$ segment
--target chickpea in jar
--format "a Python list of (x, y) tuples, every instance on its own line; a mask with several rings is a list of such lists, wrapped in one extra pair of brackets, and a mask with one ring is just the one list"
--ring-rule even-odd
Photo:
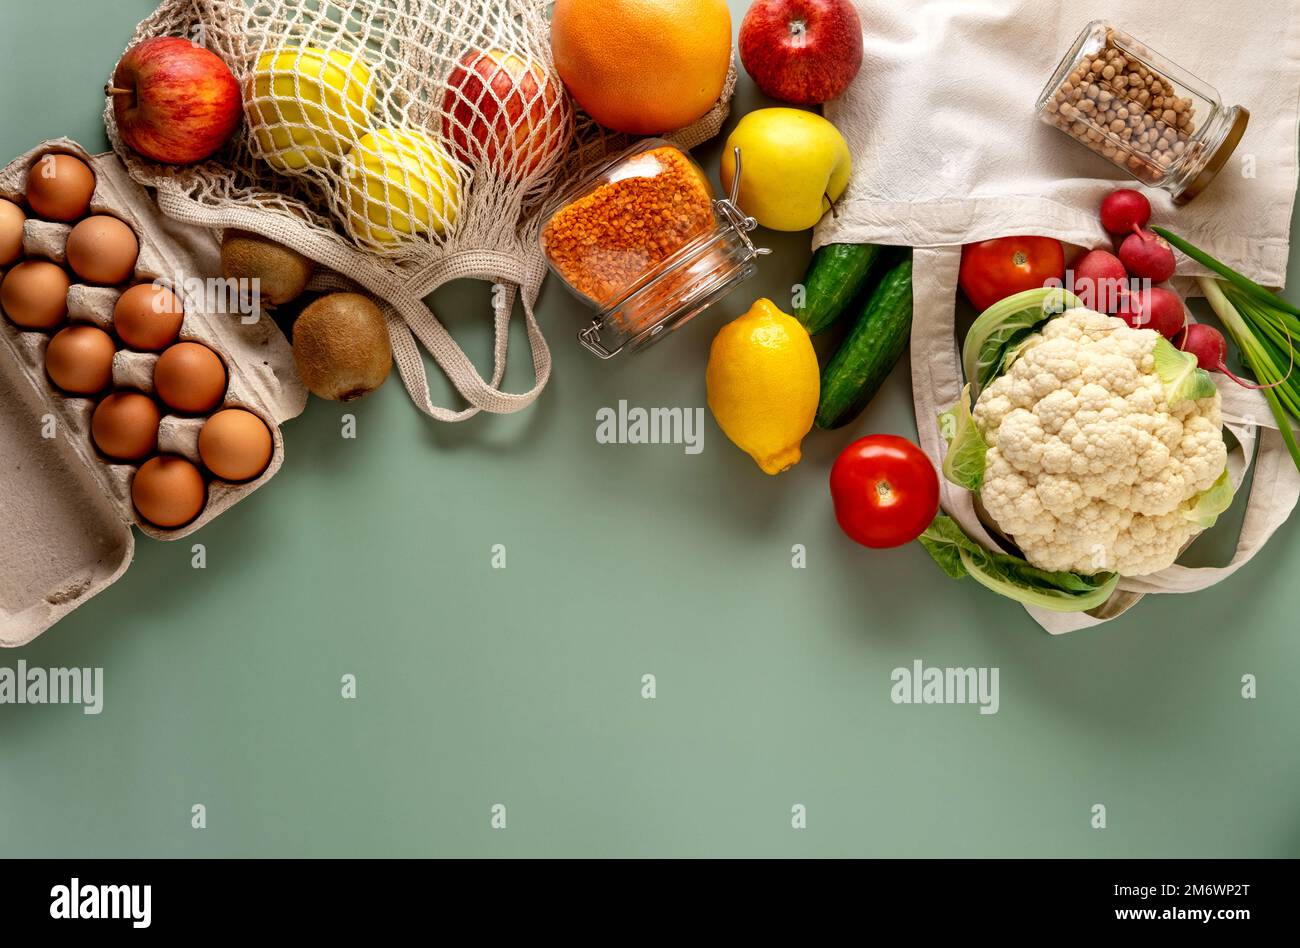
[(1239, 106), (1223, 108), (1216, 92), (1120, 30), (1099, 21), (1087, 26), (1039, 99), (1039, 117), (1150, 186), (1166, 188), (1181, 203), (1191, 199), (1213, 178), (1244, 133), (1249, 113)]

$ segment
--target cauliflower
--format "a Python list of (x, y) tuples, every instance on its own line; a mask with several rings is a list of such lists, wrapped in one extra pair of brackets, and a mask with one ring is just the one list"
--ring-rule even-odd
[(973, 423), (987, 445), (980, 498), (991, 519), (1018, 545), (1029, 563), (1044, 570), (1143, 576), (1171, 565), (1184, 545), (1204, 525), (1187, 513), (1202, 493), (1222, 482), (1228, 453), (1221, 432), (1220, 397), (1212, 382), (1191, 390), (1193, 397), (1167, 397), (1168, 379), (1157, 373), (1156, 349), (1162, 338), (1154, 331), (1132, 329), (1121, 320), (1085, 309), (1072, 309), (1051, 320), (1023, 344), (1009, 368), (984, 389), (973, 408)]

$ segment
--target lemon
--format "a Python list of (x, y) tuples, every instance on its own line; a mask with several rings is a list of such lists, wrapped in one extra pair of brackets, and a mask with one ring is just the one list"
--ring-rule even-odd
[(312, 167), (328, 167), (348, 152), (370, 126), (375, 104), (371, 71), (366, 61), (337, 49), (323, 50), (312, 47), (286, 47), (260, 54), (254, 69), (246, 111), (260, 156), (279, 172), (290, 174)]
[(817, 359), (809, 336), (799, 322), (766, 299), (758, 299), (748, 312), (722, 327), (712, 342), (706, 374), (707, 400), (712, 413), (728, 439), (750, 455), (766, 474), (776, 475), (797, 463), (801, 459), (800, 442), (813, 425), (819, 398), (819, 372)]
[(401, 128), (383, 128), (364, 135), (345, 159), (343, 173), (346, 183), (349, 229), (360, 242), (381, 248), (417, 235), (447, 233), (459, 214), (461, 198), (460, 178), (454, 161), (442, 146), (417, 129)]

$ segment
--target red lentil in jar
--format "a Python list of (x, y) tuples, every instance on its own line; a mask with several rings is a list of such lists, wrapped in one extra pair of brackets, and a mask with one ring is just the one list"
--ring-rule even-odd
[(701, 311), (753, 272), (756, 251), (745, 232), (755, 226), (727, 201), (716, 201), (708, 180), (697, 164), (675, 145), (651, 138), (614, 158), (569, 189), (548, 211), (540, 236), (542, 250), (553, 272), (599, 313), (591, 325), (578, 334), (585, 346), (605, 358), (628, 346), (641, 349)]

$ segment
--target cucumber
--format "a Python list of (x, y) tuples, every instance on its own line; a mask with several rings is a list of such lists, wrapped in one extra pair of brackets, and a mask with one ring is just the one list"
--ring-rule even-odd
[(820, 401), (815, 419), (816, 426), (826, 430), (840, 427), (857, 417), (876, 393), (907, 347), (912, 320), (912, 261), (910, 254), (890, 269), (869, 296), (860, 317), (822, 373)]
[(849, 308), (854, 299), (863, 288), (883, 248), (869, 244), (828, 244), (821, 247), (815, 252), (804, 279), (805, 305), (794, 309), (794, 315), (811, 335), (824, 331), (836, 322)]

